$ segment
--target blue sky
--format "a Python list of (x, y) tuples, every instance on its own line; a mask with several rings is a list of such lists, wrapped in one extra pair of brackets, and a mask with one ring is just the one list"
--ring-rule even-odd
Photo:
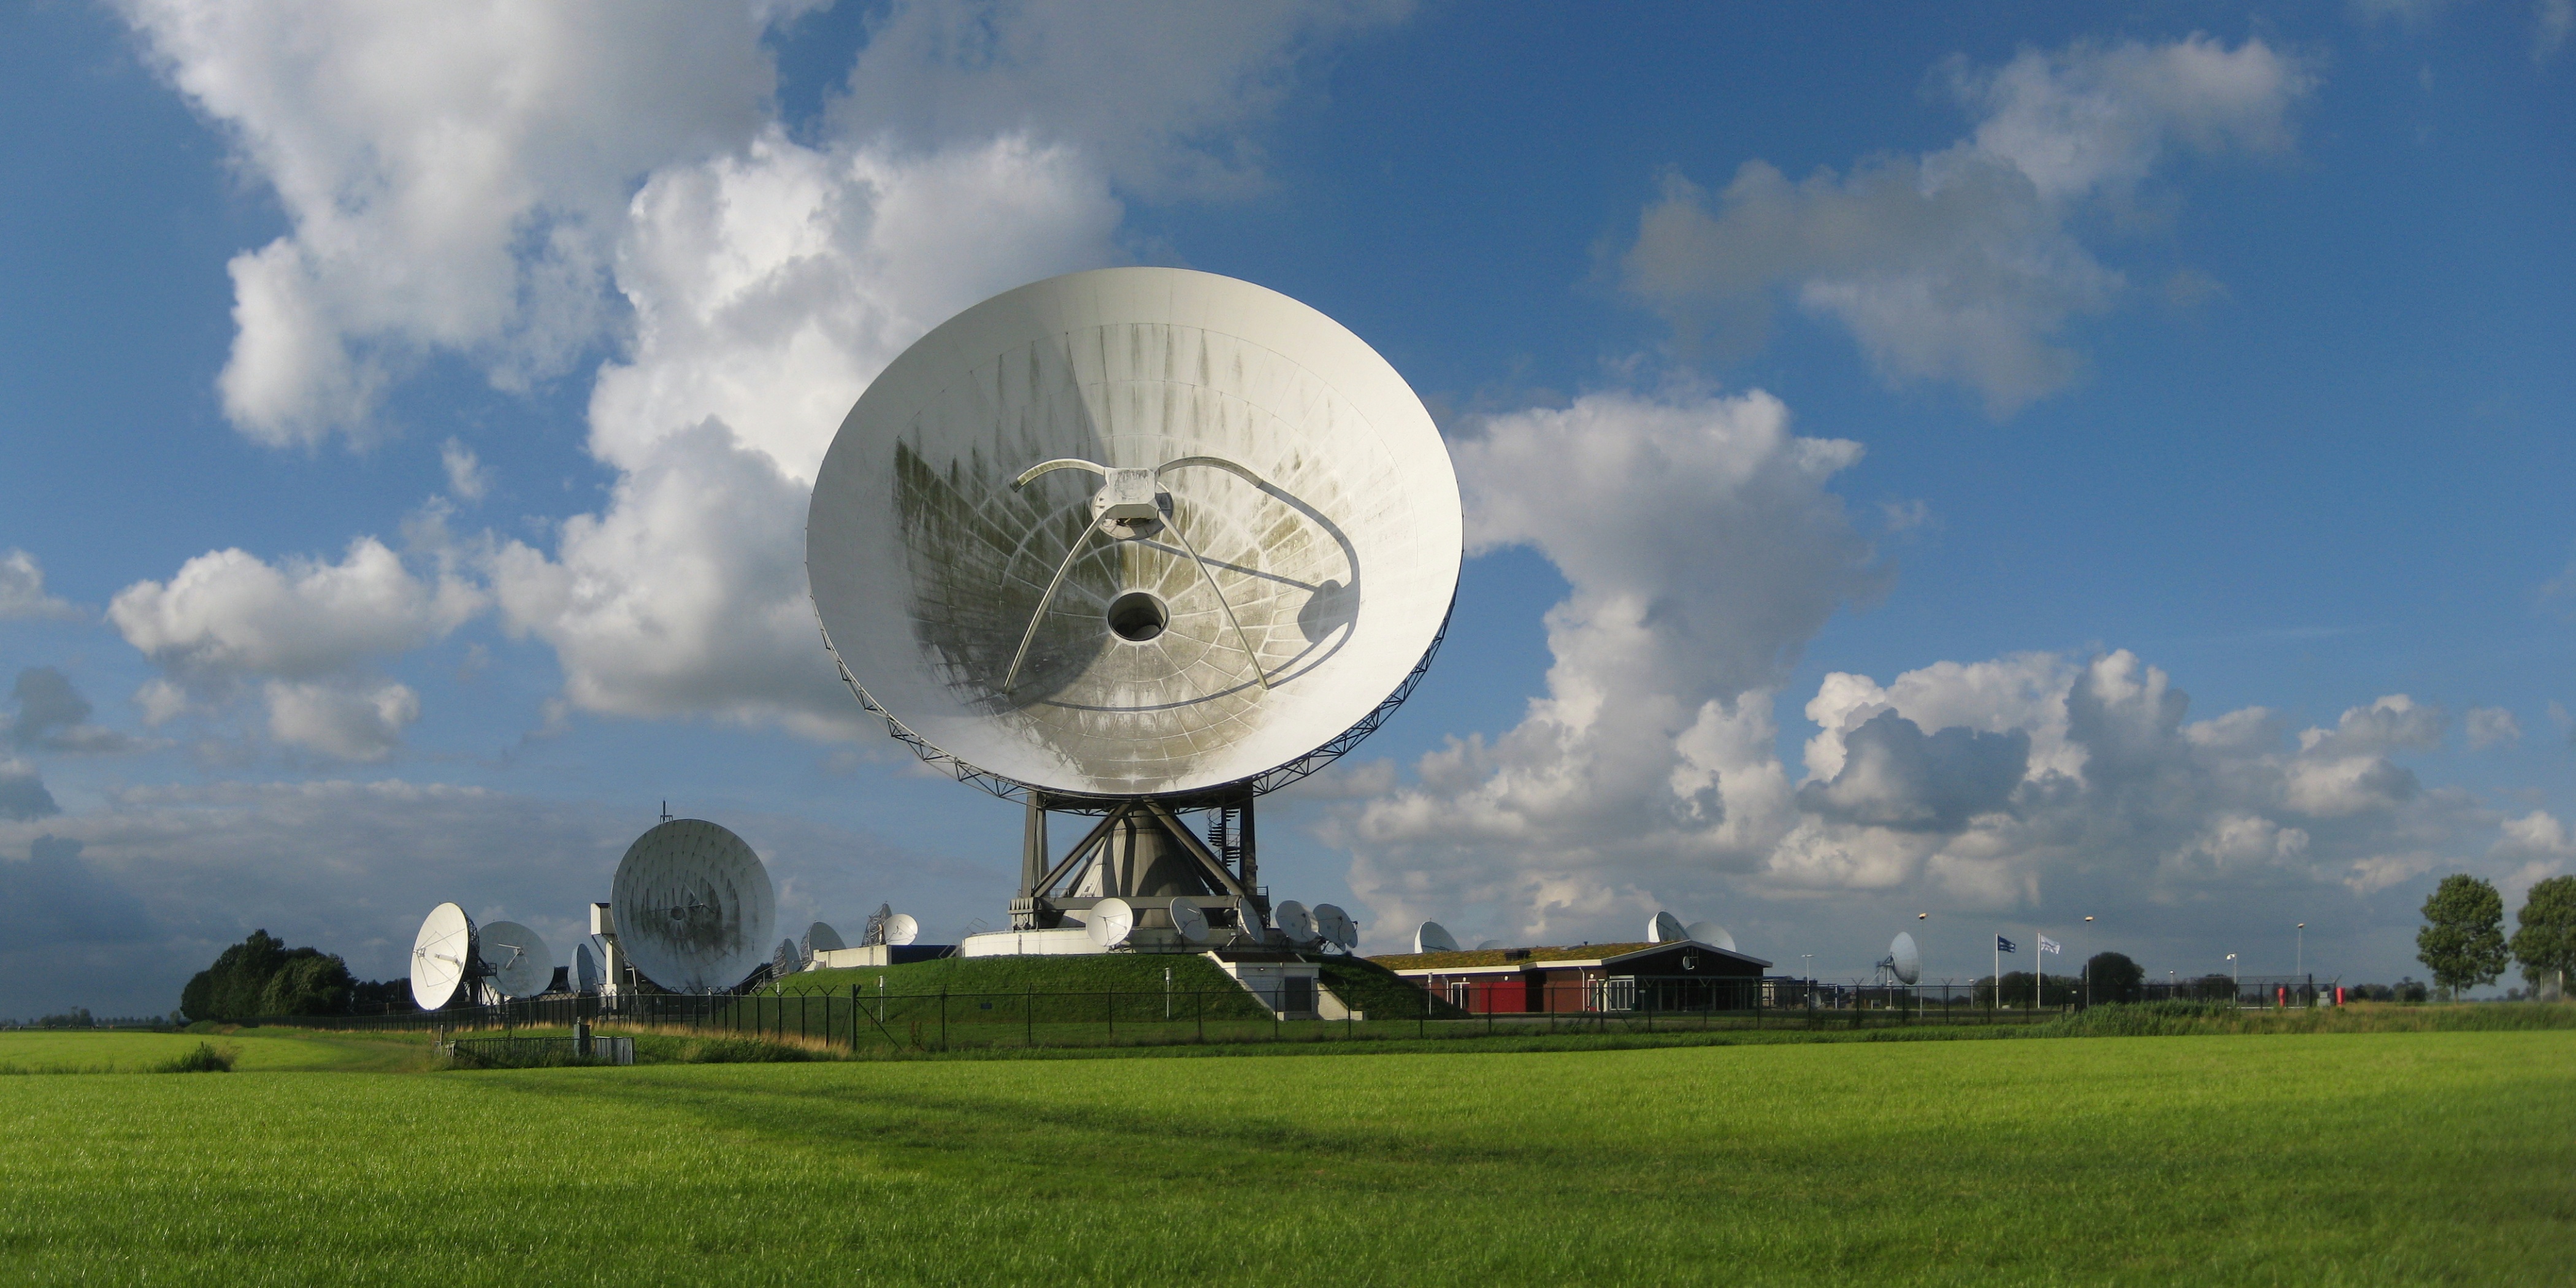
[(1436, 412), (1460, 462), (1472, 543), (1449, 644), (1413, 703), (1340, 769), (1270, 803), (1264, 869), (1279, 896), (1346, 903), (1381, 949), (1433, 916), (1470, 938), (1625, 939), (1658, 907), (1724, 922), (1751, 952), (1858, 974), (1917, 912), (1933, 977), (1976, 974), (1989, 934), (2036, 930), (2165, 970), (2288, 970), (2299, 920), (2309, 966), (2356, 981), (2411, 973), (2414, 908), (2444, 872), (2480, 872), (2508, 892), (2568, 868), (2576, 527), (2564, 503), (2576, 433), (2576, 97), (2567, 3), (2257, 7), (1514, 6), (912, 6), (305, 10), (140, 1), (14, 7), (0, 30), (0, 686), (0, 1009), (167, 1010), (187, 972), (256, 925), (390, 975), (421, 912), (442, 898), (564, 938), (660, 803), (736, 827), (771, 861), (787, 916), (851, 923), (886, 899), (944, 930), (1000, 919), (1019, 826), (1014, 808), (924, 776), (832, 690), (801, 601), (800, 488), (848, 401), (911, 337), (985, 295), (1046, 274), (1115, 263), (1179, 264), (1262, 282), (1329, 312), (1388, 355)]

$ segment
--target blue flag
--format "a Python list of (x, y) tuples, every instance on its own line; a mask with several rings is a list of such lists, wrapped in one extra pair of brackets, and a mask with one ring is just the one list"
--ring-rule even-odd
[(2017, 952), (2017, 947), (2007, 938), (1997, 935), (1997, 951), (2005, 953), (2012, 953)]

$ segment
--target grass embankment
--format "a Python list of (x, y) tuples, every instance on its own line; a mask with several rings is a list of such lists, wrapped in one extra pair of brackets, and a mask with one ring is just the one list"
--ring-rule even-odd
[(2576, 1270), (2575, 1033), (2529, 1032), (1784, 1045), (1552, 1055), (1376, 1055), (1330, 1060), (1000, 1062), (569, 1069), (416, 1077), (29, 1078), (0, 1080), (0, 1278), (18, 1282), (702, 1283), (872, 1280), (930, 1283), (1274, 1282), (1286, 1268), (1323, 1266), (1349, 1284), (1507, 1282), (1829, 1284), (2565, 1282)]
[(889, 966), (819, 970), (794, 974), (783, 981), (786, 989), (846, 993), (854, 985), (864, 994), (876, 993), (880, 976), (889, 994), (986, 993), (1105, 991), (1161, 993), (1165, 986), (1165, 970), (1171, 971), (1171, 985), (1180, 991), (1240, 989), (1233, 979), (1206, 958), (1196, 954), (1105, 954), (953, 958)]
[(0, 1074), (136, 1073), (161, 1071), (167, 1063), (189, 1057), (203, 1044), (235, 1052), (234, 1071), (402, 1071), (426, 1068), (430, 1060), (426, 1034), (340, 1032), (278, 1028), (223, 1028), (214, 1030), (221, 1036), (125, 1031), (57, 1031), (0, 1033)]

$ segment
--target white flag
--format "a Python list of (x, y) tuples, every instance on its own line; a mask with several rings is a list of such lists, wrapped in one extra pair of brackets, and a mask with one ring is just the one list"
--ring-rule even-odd
[(2038, 950), (2043, 953), (2062, 953), (2061, 945), (2042, 934), (2038, 939)]

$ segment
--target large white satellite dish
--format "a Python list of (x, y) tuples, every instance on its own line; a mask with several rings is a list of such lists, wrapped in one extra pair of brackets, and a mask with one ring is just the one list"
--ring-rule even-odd
[(1667, 911), (1658, 911), (1650, 920), (1647, 932), (1647, 942), (1658, 943), (1679, 941), (1690, 937), (1687, 929), (1678, 917)]
[(446, 1006), (461, 986), (481, 973), (476, 950), (476, 926), (456, 903), (442, 903), (432, 910), (417, 932), (411, 962), (411, 986), (416, 1005), (427, 1011)]
[(1090, 909), (1090, 917), (1086, 927), (1093, 942), (1104, 949), (1115, 947), (1126, 942), (1134, 927), (1135, 920), (1134, 909), (1124, 900), (1113, 897), (1104, 899)]
[(1176, 900), (1169, 905), (1169, 916), (1175, 930), (1184, 939), (1192, 943), (1204, 943), (1215, 937), (1203, 911), (1195, 905)]
[(1299, 901), (1289, 900), (1277, 905), (1273, 914), (1275, 925), (1293, 946), (1305, 947), (1319, 943), (1322, 937), (1315, 916)]
[(810, 925), (802, 944), (803, 954), (808, 960), (818, 953), (843, 950), (846, 946), (842, 938), (832, 926), (818, 921)]
[(1445, 952), (1459, 951), (1459, 946), (1453, 935), (1437, 922), (1426, 920), (1419, 925), (1415, 936), (1414, 953)]
[(1251, 283), (1175, 268), (1114, 268), (1047, 279), (992, 298), (943, 323), (887, 366), (849, 412), (818, 472), (808, 524), (808, 581), (828, 641), (858, 697), (919, 751), (965, 777), (985, 775), (1075, 798), (1130, 798), (1256, 781), (1286, 766), (1311, 772), (1405, 688), (1438, 640), (1456, 587), (1464, 527), (1453, 466), (1432, 419), (1404, 380), (1370, 346), (1313, 308)]
[(919, 934), (919, 921), (909, 914), (898, 913), (888, 918), (883, 927), (883, 937), (885, 944), (893, 946), (906, 946), (915, 942)]
[(1731, 935), (1723, 926), (1712, 921), (1702, 921), (1689, 924), (1686, 937), (1692, 940), (1730, 951), (1736, 950), (1736, 944)]
[(550, 985), (555, 963), (550, 949), (533, 929), (512, 921), (496, 921), (478, 928), (478, 948), (485, 974), (495, 991), (505, 998), (533, 997), (545, 992)]
[(733, 989), (768, 957), (775, 913), (775, 893), (765, 869), (751, 848), (727, 829), (704, 820), (680, 819), (659, 823), (631, 845), (616, 870), (611, 902), (620, 948), (639, 974), (668, 991), (715, 992)]
[(1900, 932), (1891, 943), (1888, 956), (1881, 964), (1900, 982), (1910, 986), (1919, 982), (1921, 971), (1920, 953), (1910, 932)]
[(1358, 927), (1346, 912), (1335, 905), (1321, 904), (1312, 909), (1317, 929), (1325, 940), (1346, 950), (1355, 948), (1358, 942)]

